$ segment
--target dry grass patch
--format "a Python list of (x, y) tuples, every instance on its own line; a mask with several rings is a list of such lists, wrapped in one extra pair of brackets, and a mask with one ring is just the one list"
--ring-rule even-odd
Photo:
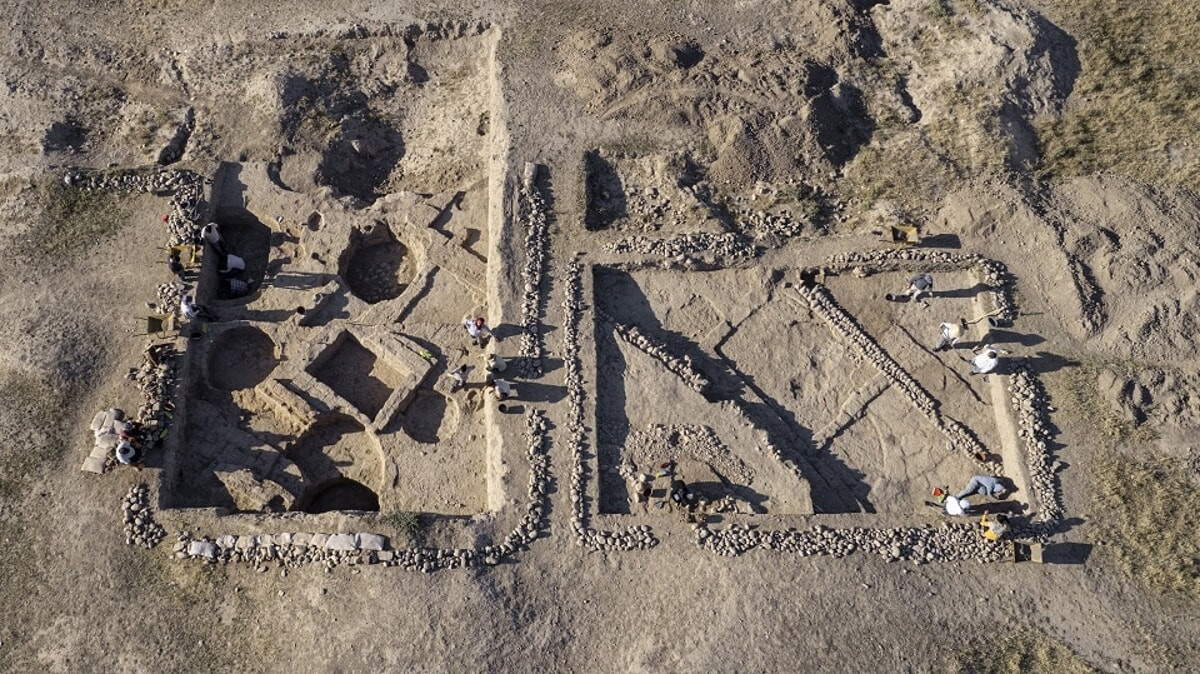
[(1194, 521), (1195, 514), (1200, 511), (1200, 491), (1187, 460), (1160, 456), (1137, 458), (1120, 453), (1113, 453), (1100, 461), (1096, 471), (1096, 517), (1121, 568), (1127, 575), (1160, 592), (1178, 593), (1200, 599), (1200, 540), (1197, 536)]
[(16, 246), (22, 257), (44, 264), (58, 266), (76, 259), (99, 243), (114, 238), (127, 221), (128, 214), (115, 195), (106, 192), (90, 191), (64, 185), (57, 178), (38, 184), (34, 201), (40, 212), (26, 232), (16, 238)]
[(1027, 672), (1054, 672), (1058, 674), (1085, 674), (1097, 671), (1084, 662), (1063, 645), (1041, 632), (1026, 628), (1013, 631), (1008, 628), (998, 628), (993, 635), (975, 641), (964, 651), (951, 658), (947, 671), (963, 674), (1023, 674)]
[(1136, 364), (1127, 362), (1084, 363), (1053, 378), (1053, 384), (1064, 392), (1055, 398), (1063, 401), (1062, 408), (1080, 420), (1086, 420), (1087, 439), (1095, 444), (1098, 457), (1090, 472), (1093, 520), (1126, 575), (1159, 592), (1174, 592), (1200, 599), (1200, 539), (1196, 535), (1194, 516), (1200, 509), (1200, 494), (1194, 468), (1188, 459), (1158, 456), (1148, 449), (1157, 436), (1156, 430), (1145, 424), (1137, 425), (1120, 416), (1096, 394), (1097, 373), (1103, 368), (1125, 374), (1137, 368)]
[(6, 439), (6, 447), (0, 453), (0, 500), (15, 500), (31, 480), (64, 454), (63, 441), (65, 426), (61, 412), (66, 408), (63, 394), (46, 378), (25, 372), (11, 371), (0, 371), (0, 432)]
[(1043, 154), (1042, 173), (1055, 178), (1113, 170), (1149, 181), (1165, 181), (1200, 189), (1200, 60), (1196, 55), (1196, 36), (1200, 31), (1200, 14), (1193, 3), (1171, 0), (1159, 2), (1129, 2), (1125, 0), (1050, 0), (1044, 4), (1047, 16), (1075, 38), (1082, 69), (1065, 112), (1058, 120), (1043, 120), (1037, 128)]

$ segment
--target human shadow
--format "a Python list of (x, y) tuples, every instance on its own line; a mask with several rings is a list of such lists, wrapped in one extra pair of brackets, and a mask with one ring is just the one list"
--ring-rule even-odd
[(980, 283), (967, 288), (961, 288), (945, 290), (935, 290), (929, 295), (934, 298), (972, 298), (983, 292), (992, 290), (992, 288), (985, 284)]
[(527, 402), (554, 403), (562, 400), (565, 396), (565, 387), (534, 382), (525, 380), (515, 382), (516, 392), (515, 400)]
[(1093, 545), (1084, 543), (1077, 543), (1065, 542), (1046, 545), (1043, 550), (1043, 563), (1066, 565), (1081, 565), (1086, 563), (1090, 557), (1093, 549)]
[(1035, 346), (1046, 341), (1042, 336), (1031, 333), (1022, 333), (992, 328), (982, 343), (996, 344), (1016, 344), (1027, 347)]
[(960, 238), (957, 234), (947, 233), (923, 237), (917, 245), (917, 247), (928, 248), (936, 248), (959, 249), (962, 247)]
[(1022, 360), (1036, 373), (1041, 374), (1053, 372), (1063, 369), (1080, 366), (1079, 362), (1062, 356), (1044, 351), (1039, 351), (1036, 356), (1025, 356)]

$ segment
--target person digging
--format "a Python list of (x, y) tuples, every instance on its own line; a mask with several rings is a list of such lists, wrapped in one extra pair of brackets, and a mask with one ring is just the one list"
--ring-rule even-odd
[(499, 378), (494, 378), (489, 376), (487, 379), (487, 384), (492, 387), (491, 389), (497, 400), (502, 401), (509, 399), (515, 396), (515, 389), (510, 381)]
[[(888, 300), (899, 301), (920, 301), (923, 296), (932, 296), (934, 281), (932, 274), (924, 273), (915, 276), (910, 279), (907, 289), (903, 293), (895, 294), (890, 293), (886, 296)], [(922, 302), (922, 306), (926, 309), (929, 306), (927, 302)]]
[(995, 371), (1000, 363), (1000, 354), (1009, 354), (1007, 350), (999, 349), (985, 345), (975, 351), (975, 356), (970, 360), (971, 366), (970, 375), (987, 375)]
[(119, 437), (119, 441), (115, 449), (115, 454), (117, 462), (122, 465), (131, 466), (140, 471), (142, 460), (142, 451), (134, 443), (135, 439), (132, 433), (126, 432), (122, 432)]
[(960, 318), (957, 323), (941, 323), (939, 327), (940, 332), (938, 344), (933, 348), (935, 352), (953, 348), (958, 342), (968, 331), (968, 325), (965, 319)]
[(464, 364), (452, 371), (446, 375), (451, 379), (450, 392), (452, 393), (462, 388), (466, 385), (468, 373), (470, 369), (470, 365)]

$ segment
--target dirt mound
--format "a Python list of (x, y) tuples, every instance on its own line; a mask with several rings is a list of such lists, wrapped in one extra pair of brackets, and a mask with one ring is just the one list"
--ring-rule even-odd
[(1064, 215), (1063, 245), (1067, 254), (1080, 265), (1085, 283), (1094, 286), (1093, 301), (1099, 304), (1097, 342), (1106, 351), (1124, 357), (1151, 358), (1191, 352), (1197, 347), (1200, 328), (1200, 305), (1197, 301), (1196, 281), (1200, 273), (1200, 198), (1185, 190), (1159, 190), (1124, 179), (1104, 178), (1076, 179), (1056, 190), (1054, 204)]
[(585, 31), (572, 36), (561, 79), (602, 119), (626, 118), (655, 121), (684, 131), (705, 157), (712, 180), (737, 186), (801, 175), (821, 175), (849, 160), (870, 138), (874, 128), (860, 91), (830, 66), (814, 61), (799, 45), (780, 41), (766, 49), (747, 50), (726, 44), (706, 48), (689, 39), (659, 39), (643, 45), (632, 44), (632, 37)]
[[(1072, 89), (1080, 67), (1072, 39), (1033, 11), (989, 0), (942, 2), (900, 0), (875, 7), (871, 12), (889, 60), (900, 70), (906, 89), (905, 93), (923, 127), (944, 127), (940, 132), (958, 137), (957, 144), (965, 146), (973, 164), (986, 163), (998, 156), (1011, 168), (1030, 168), (1039, 156), (1031, 121), (1042, 115), (1057, 114)], [(994, 142), (1000, 142), (1000, 155), (990, 154)]]

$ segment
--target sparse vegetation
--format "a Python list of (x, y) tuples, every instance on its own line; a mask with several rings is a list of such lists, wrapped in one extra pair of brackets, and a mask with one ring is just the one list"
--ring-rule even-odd
[(1133, 376), (1136, 372), (1138, 365), (1127, 361), (1094, 361), (1066, 370), (1063, 374), (1063, 382), (1073, 405), (1082, 417), (1090, 420), (1091, 427), (1100, 433), (1107, 449), (1113, 449), (1119, 444), (1138, 446), (1147, 444), (1157, 438), (1157, 433), (1150, 425), (1136, 424), (1120, 415), (1096, 395), (1096, 382), (1101, 369), (1106, 369), (1122, 376)]
[(63, 396), (60, 390), (49, 382), (29, 373), (12, 371), (0, 371), (0, 408), (5, 412), (0, 418), (0, 430), (7, 439), (7, 449), (0, 453), (0, 500), (16, 499), (31, 476), (61, 455), (63, 449), (61, 445), (62, 427), (61, 414)]
[(1186, 460), (1152, 455), (1145, 458), (1136, 458), (1120, 452), (1113, 452), (1099, 463), (1096, 472), (1096, 517), (1123, 571), (1153, 589), (1164, 592), (1176, 592), (1200, 599), (1200, 540), (1197, 536), (1194, 521), (1195, 513), (1200, 512), (1200, 493)]
[(1096, 671), (1064, 646), (1041, 632), (1026, 628), (1011, 631), (1007, 628), (997, 628), (994, 633), (971, 644), (968, 649), (952, 658), (946, 670), (961, 674), (1018, 674), (1028, 672), (1053, 672), (1059, 674), (1084, 674)]
[(1097, 373), (1103, 368), (1122, 374), (1134, 373), (1138, 365), (1128, 362), (1086, 363), (1064, 372), (1060, 380), (1065, 392), (1065, 406), (1079, 418), (1088, 420), (1089, 436), (1100, 455), (1092, 471), (1094, 501), (1090, 508), (1109, 548), (1115, 555), (1120, 567), (1127, 575), (1160, 592), (1177, 592), (1200, 598), (1200, 544), (1193, 522), (1195, 512), (1200, 512), (1200, 499), (1188, 460), (1155, 455), (1148, 449), (1158, 434), (1146, 424), (1138, 425), (1122, 417), (1096, 395)]
[(380, 519), (387, 524), (394, 527), (407, 538), (412, 545), (420, 545), (424, 534), (425, 523), (420, 513), (408, 511), (395, 511), (385, 515)]
[(38, 186), (37, 200), (42, 210), (41, 216), (17, 242), (23, 256), (56, 265), (76, 259), (99, 242), (113, 238), (126, 222), (127, 214), (115, 195), (103, 192), (89, 191), (64, 185), (58, 179), (52, 178)]
[(1200, 63), (1195, 56), (1195, 35), (1200, 29), (1200, 14), (1190, 2), (1128, 2), (1124, 0), (1059, 0), (1048, 5), (1047, 16), (1075, 38), (1082, 70), (1061, 119), (1043, 120), (1037, 129), (1043, 152), (1042, 173), (1053, 178), (1113, 170), (1147, 180), (1164, 181), (1200, 189), (1200, 152), (1195, 145), (1200, 134)]

